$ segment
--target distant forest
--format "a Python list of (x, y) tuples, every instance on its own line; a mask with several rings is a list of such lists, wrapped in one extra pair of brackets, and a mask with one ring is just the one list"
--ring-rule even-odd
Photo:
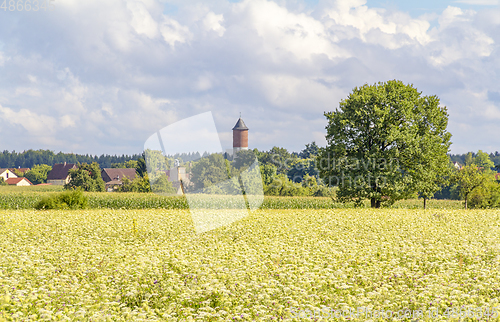
[[(463, 153), (465, 154), (450, 154), (450, 158), (452, 162), (457, 162), (462, 165), (466, 164), (465, 163), (465, 159), (468, 153)], [(497, 150), (495, 153), (490, 153), (489, 156), (491, 160), (496, 165), (500, 164), (500, 154)], [(475, 157), (477, 153), (473, 152), (468, 152), (472, 154), (472, 157)]]
[[(52, 166), (58, 163), (88, 163), (97, 162), (101, 168), (110, 168), (114, 164), (122, 164), (130, 160), (138, 160), (143, 154), (125, 155), (97, 155), (65, 153), (61, 152), (55, 153), (49, 150), (28, 150), (23, 152), (7, 151), (0, 152), (0, 168), (31, 168), (37, 164), (46, 164)], [(191, 153), (187, 154), (183, 153), (171, 157), (175, 159), (178, 158), (184, 161), (195, 161), (201, 157), (199, 153)], [(452, 162), (457, 162), (461, 164), (465, 164), (465, 160), (467, 153), (462, 154), (450, 154), (450, 158)], [(490, 158), (496, 165), (500, 164), (500, 153), (497, 151), (489, 154)], [(473, 157), (477, 154), (471, 152)]]
[[(93, 162), (97, 162), (101, 168), (110, 168), (117, 164), (123, 164), (130, 160), (138, 160), (143, 154), (123, 155), (97, 155), (65, 153), (61, 152), (57, 153), (57, 154), (49, 150), (29, 150), (22, 152), (10, 152), (6, 150), (0, 153), (0, 168), (31, 168), (35, 165), (40, 164), (46, 164), (52, 166), (58, 163), (85, 163), (89, 164)], [(198, 153), (182, 153), (170, 157), (174, 159), (180, 159), (184, 161), (193, 161), (201, 158), (203, 156)], [(203, 154), (205, 157), (207, 154)]]
[(60, 152), (56, 154), (52, 151), (48, 150), (29, 150), (24, 152), (6, 151), (0, 152), (0, 168), (31, 168), (37, 164), (46, 164), (52, 166), (58, 163), (88, 163), (97, 162), (101, 168), (110, 168), (113, 163), (123, 163), (130, 160), (136, 160), (140, 158), (142, 154), (126, 155), (99, 155), (101, 156), (85, 154), (87, 155)]

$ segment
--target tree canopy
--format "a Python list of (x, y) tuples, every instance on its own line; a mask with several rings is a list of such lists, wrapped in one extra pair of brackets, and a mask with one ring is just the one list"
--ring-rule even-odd
[(394, 80), (388, 82), (354, 88), (347, 99), (341, 101), (338, 110), (324, 113), (328, 121), (327, 130), (327, 147), (321, 149), (317, 160), (321, 178), (327, 184), (340, 186), (336, 195), (340, 201), (354, 201), (360, 203), (366, 198), (371, 200), (371, 207), (380, 207), (382, 202), (392, 203), (400, 199), (420, 193), (428, 197), (440, 189), (441, 180), (446, 174), (449, 161), (447, 154), (449, 150), (451, 134), (447, 132), (448, 116), (446, 107), (440, 106), (438, 96), (424, 96), (411, 85), (406, 85), (400, 81)]
[(64, 186), (67, 189), (73, 189), (80, 188), (85, 191), (100, 192), (105, 191), (105, 184), (102, 178), (101, 174), (101, 170), (98, 163), (94, 162), (92, 164), (82, 163), (84, 164), (79, 164), (77, 168), (69, 170), (70, 182)]

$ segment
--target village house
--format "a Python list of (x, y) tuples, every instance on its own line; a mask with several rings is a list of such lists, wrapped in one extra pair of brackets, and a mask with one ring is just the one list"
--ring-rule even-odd
[(16, 178), (10, 178), (5, 181), (8, 185), (25, 186), (31, 186), (32, 184), (27, 178), (23, 177), (18, 177)]
[(66, 162), (59, 164), (55, 164), (52, 168), (52, 170), (48, 173), (47, 178), (47, 183), (55, 185), (64, 185), (68, 183), (69, 183), (70, 179), (69, 174), (69, 170), (77, 168), (75, 164), (71, 164)]
[(17, 178), (18, 176), (13, 172), (9, 169), (5, 168), (0, 168), (0, 177), (4, 179), (4, 181), (6, 181), (10, 178)]
[(136, 178), (136, 170), (133, 168), (104, 168), (101, 172), (102, 179), (103, 179), (106, 185), (106, 191), (110, 192), (114, 190), (116, 186), (119, 186), (123, 184), (123, 179), (125, 177), (131, 181)]

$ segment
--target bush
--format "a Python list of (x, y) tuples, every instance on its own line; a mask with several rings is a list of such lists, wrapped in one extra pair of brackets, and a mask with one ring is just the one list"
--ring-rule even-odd
[(146, 176), (142, 177), (139, 176), (132, 180), (132, 181), (126, 177), (125, 176), (122, 180), (123, 184), (121, 186), (117, 186), (115, 190), (113, 191), (120, 192), (137, 192), (144, 193), (151, 192), (150, 182), (147, 174), (144, 175)]
[(67, 191), (54, 195), (42, 198), (35, 206), (35, 209), (43, 210), (50, 209), (84, 209), (88, 207), (88, 197), (84, 196), (83, 191), (79, 189), (77, 190)]
[(469, 196), (469, 204), (471, 208), (481, 208), (485, 209), (492, 208), (500, 208), (500, 185), (494, 180), (490, 179), (483, 184), (472, 191)]
[(0, 177), (0, 186), (4, 185), (8, 185), (5, 181), (3, 177)]
[(322, 185), (318, 185), (313, 193), (313, 196), (318, 197), (335, 197), (335, 188), (333, 187), (329, 187)]

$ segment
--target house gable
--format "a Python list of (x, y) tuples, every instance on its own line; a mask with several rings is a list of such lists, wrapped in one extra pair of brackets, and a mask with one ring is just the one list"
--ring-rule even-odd
[(10, 178), (17, 178), (18, 176), (10, 170), (6, 168), (1, 168), (0, 171), (0, 178), (1, 176), (4, 180), (5, 181), (9, 179)]

